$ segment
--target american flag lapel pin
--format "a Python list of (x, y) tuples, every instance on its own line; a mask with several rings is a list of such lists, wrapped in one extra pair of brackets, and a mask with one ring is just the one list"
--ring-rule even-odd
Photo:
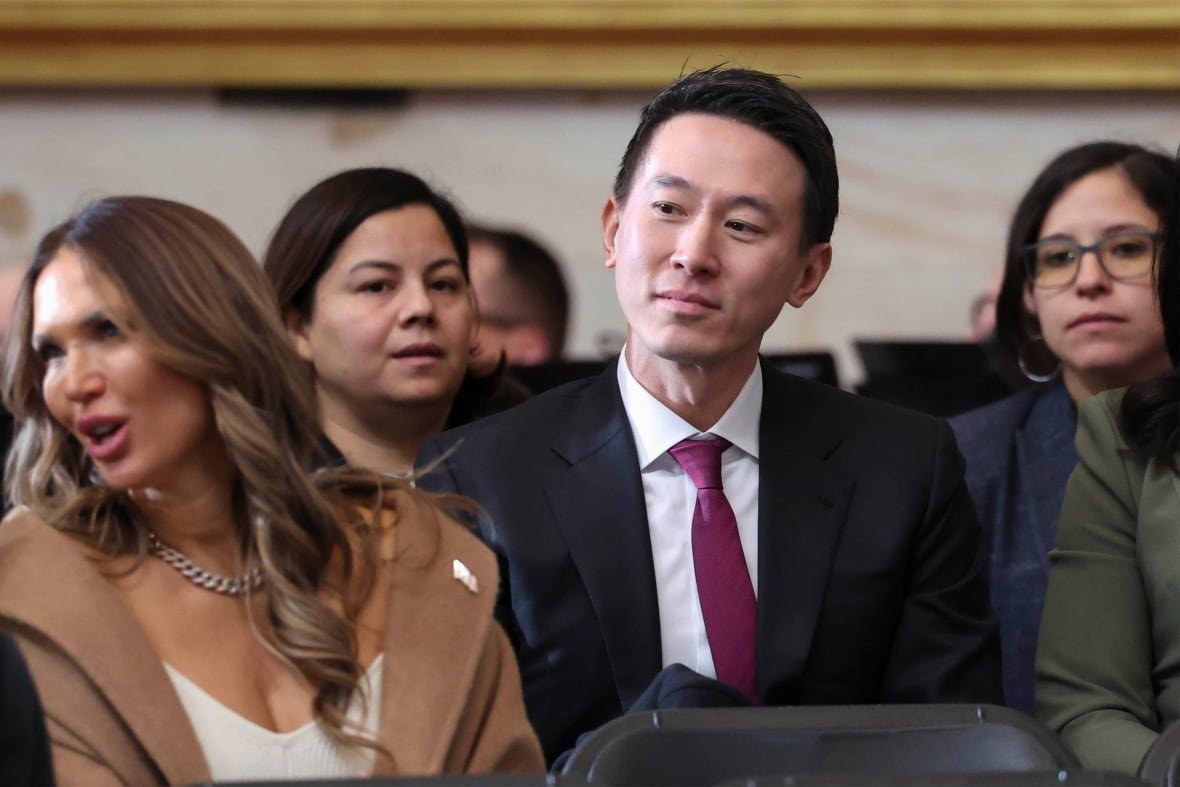
[(453, 577), (466, 587), (472, 594), (477, 594), (479, 590), (477, 578), (464, 563), (457, 559), (453, 560)]

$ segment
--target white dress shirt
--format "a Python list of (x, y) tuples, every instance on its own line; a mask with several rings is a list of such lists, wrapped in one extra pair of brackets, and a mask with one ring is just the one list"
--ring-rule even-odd
[(693, 562), (691, 529), (697, 496), (696, 486), (667, 450), (683, 440), (708, 434), (724, 438), (733, 445), (722, 454), (722, 484), (734, 512), (747, 568), (757, 598), (759, 425), (763, 388), (762, 372), (758, 363), (735, 400), (714, 426), (702, 433), (674, 413), (639, 384), (628, 368), (624, 351), (618, 363), (618, 384), (637, 450), (648, 522), (658, 600), (663, 666), (680, 663), (708, 677), (717, 677), (701, 611)]

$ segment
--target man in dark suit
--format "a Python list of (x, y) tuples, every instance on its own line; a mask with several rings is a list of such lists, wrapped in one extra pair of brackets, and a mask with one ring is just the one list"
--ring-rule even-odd
[(736, 687), (757, 703), (776, 704), (1000, 701), (998, 639), (983, 577), (985, 561), (954, 438), (945, 423), (777, 372), (758, 359), (759, 343), (786, 303), (798, 309), (815, 293), (829, 270), (838, 178), (830, 133), (812, 106), (773, 75), (738, 69), (714, 69), (688, 75), (662, 92), (645, 108), (601, 217), (606, 258), (629, 329), (624, 353), (603, 375), (556, 389), (508, 412), (428, 441), (418, 459), (421, 467), (454, 449), (421, 485), (468, 494), (488, 510), (481, 530), (503, 562), (499, 617), (516, 645), (529, 714), (550, 759), (590, 730), (630, 708), (661, 669), (677, 662)]

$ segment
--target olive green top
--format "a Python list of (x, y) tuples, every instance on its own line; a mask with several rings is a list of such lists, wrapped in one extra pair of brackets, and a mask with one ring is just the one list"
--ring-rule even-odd
[(1036, 705), (1038, 718), (1060, 735), (1086, 768), (1135, 773), (1141, 759), (1160, 731), (1180, 716), (1180, 479), (1165, 463), (1131, 456), (1117, 426), (1122, 391), (1112, 391), (1090, 399), (1080, 408), (1077, 440), (1079, 464), (1070, 478), (1063, 506), (1038, 644)]

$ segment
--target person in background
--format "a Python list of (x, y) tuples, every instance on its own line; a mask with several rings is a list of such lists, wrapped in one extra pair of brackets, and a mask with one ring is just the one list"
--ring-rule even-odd
[[(0, 348), (6, 346), (14, 303), (26, 265), (22, 264), (15, 264), (0, 268)], [(0, 408), (0, 462), (6, 455), (11, 442), (14, 423), (10, 412)], [(7, 501), (0, 503), (0, 508), (5, 514), (8, 509)]]
[(275, 288), (288, 332), (314, 383), (325, 440), (321, 461), (330, 464), (347, 463), (382, 473), (410, 474), (420, 442), (427, 436), (518, 403), (528, 394), (503, 378), (499, 356), (479, 368), (472, 368), (478, 318), (468, 273), (468, 244), (462, 219), (452, 203), (413, 174), (395, 169), (371, 168), (345, 171), (323, 180), (297, 199), (276, 228), (263, 260), (263, 268)]
[(626, 349), (601, 375), (549, 391), (512, 410), (424, 441), (419, 463), (439, 466), (418, 483), (471, 496), (489, 512), (483, 531), (507, 568), (498, 614), (518, 649), (529, 714), (552, 761), (580, 736), (630, 709), (638, 709), (668, 670), (686, 670), (729, 687), (745, 701), (769, 705), (1000, 701), (999, 643), (988, 600), (980, 538), (951, 431), (944, 422), (780, 372), (758, 356), (763, 336), (786, 306), (803, 308), (828, 274), (839, 182), (831, 134), (812, 106), (774, 74), (719, 67), (686, 75), (660, 93), (644, 108), (601, 216), (605, 256), (628, 327)]
[(1008, 236), (1006, 260), (997, 309), (998, 341), (1036, 384), (988, 406), (951, 419), (967, 469), (967, 480), (990, 550), (989, 577), (992, 601), (1000, 619), (1006, 704), (1033, 714), (1034, 656), (1049, 567), (1066, 480), (1078, 459), (1073, 444), (1078, 404), (1095, 393), (1153, 377), (1170, 366), (1151, 278), (1161, 220), (1176, 191), (1169, 157), (1135, 145), (1106, 141), (1077, 146), (1058, 155), (1036, 178), (1015, 209)]
[(993, 340), (996, 332), (996, 305), (1003, 277), (1003, 269), (998, 269), (988, 280), (984, 288), (972, 301), (969, 311), (970, 332), (969, 337), (971, 342), (984, 343)]
[(1085, 768), (1135, 774), (1142, 758), (1162, 730), (1180, 719), (1180, 552), (1180, 198), (1180, 156), (1174, 163), (1172, 202), (1162, 216), (1166, 226), (1156, 276), (1158, 299), (1171, 366), (1156, 377), (1090, 399), (1080, 408), (1077, 441), (1079, 463), (1067, 486), (1045, 604), (1037, 652), (1036, 715), (1074, 751)]
[(496, 359), (502, 350), (510, 366), (531, 366), (556, 362), (563, 358), (569, 319), (570, 297), (560, 264), (552, 254), (534, 239), (518, 231), (469, 225), (471, 280), (479, 308), (479, 343), (481, 352)]
[(517, 668), (505, 636), (491, 617), (498, 571), (487, 548), (406, 482), (351, 468), (308, 473), (318, 438), (313, 392), (282, 326), (272, 291), (254, 258), (223, 224), (192, 207), (149, 197), (111, 197), (92, 204), (42, 238), (18, 296), (5, 373), (4, 396), (19, 425), (7, 465), (7, 492), (16, 507), (0, 527), (0, 628), (13, 632), (36, 682), (48, 720), (56, 775), (62, 784), (151, 784), (538, 769), (542, 764), (536, 739), (524, 717)]

